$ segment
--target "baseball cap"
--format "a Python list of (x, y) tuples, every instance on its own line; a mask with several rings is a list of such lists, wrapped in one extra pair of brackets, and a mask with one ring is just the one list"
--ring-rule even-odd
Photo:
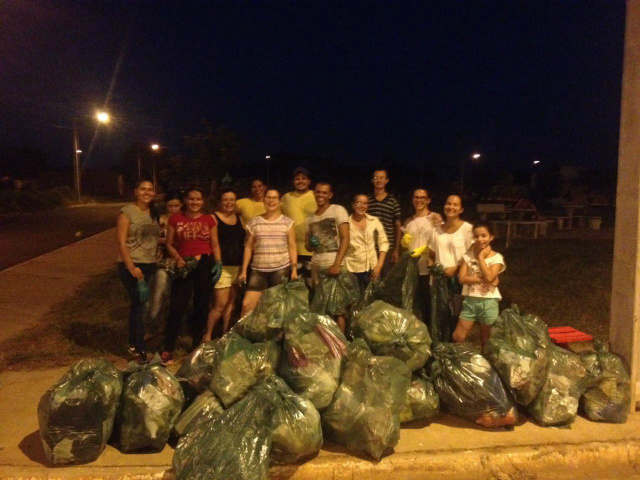
[(310, 176), (309, 172), (306, 168), (302, 167), (297, 167), (293, 172), (293, 177), (297, 176), (299, 174), (305, 175), (306, 177), (310, 178)]

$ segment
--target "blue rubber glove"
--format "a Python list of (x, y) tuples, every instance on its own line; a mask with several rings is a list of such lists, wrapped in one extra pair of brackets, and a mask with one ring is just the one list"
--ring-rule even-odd
[(144, 279), (140, 279), (137, 284), (137, 288), (139, 300), (141, 303), (145, 303), (150, 299), (151, 293), (150, 289), (148, 285)]
[(220, 279), (222, 271), (222, 262), (219, 260), (217, 260), (211, 271), (212, 275), (213, 275), (212, 279), (213, 283), (215, 283)]
[(315, 235), (311, 235), (309, 238), (309, 244), (315, 248), (319, 247), (321, 243), (321, 241), (319, 237)]

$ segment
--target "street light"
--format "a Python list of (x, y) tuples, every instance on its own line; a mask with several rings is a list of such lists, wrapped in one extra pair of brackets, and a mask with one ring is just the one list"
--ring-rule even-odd
[(267, 168), (267, 186), (270, 182), (270, 161), (271, 157), (270, 155), (266, 155), (265, 157)]
[[(466, 158), (463, 157), (461, 160), (460, 167), (460, 191), (462, 197), (464, 194), (464, 167)], [(482, 156), (479, 152), (475, 152), (470, 155), (471, 160), (475, 161), (479, 160)]]
[[(156, 189), (156, 158), (154, 154), (152, 157), (152, 176), (153, 180), (154, 192)], [(153, 152), (157, 152), (161, 149), (159, 145), (154, 143), (150, 147)]]
[[(83, 152), (79, 147), (78, 131), (76, 118), (74, 116), (73, 121), (73, 131), (74, 153), (74, 184), (77, 201), (79, 202), (81, 198), (81, 168), (79, 155)], [(96, 118), (99, 123), (104, 124), (109, 123), (110, 119), (110, 115), (103, 111), (98, 111), (96, 114)]]
[(533, 163), (535, 165), (539, 164), (540, 162), (540, 160), (534, 160)]

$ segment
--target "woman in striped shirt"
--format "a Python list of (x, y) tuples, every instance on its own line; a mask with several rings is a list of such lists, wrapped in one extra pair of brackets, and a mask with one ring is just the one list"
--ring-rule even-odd
[[(292, 219), (283, 215), (280, 210), (280, 195), (278, 190), (267, 190), (264, 201), (267, 212), (250, 220), (246, 226), (247, 238), (244, 250), (242, 269), (238, 278), (238, 282), (247, 282), (247, 291), (243, 300), (242, 311), (241, 315), (244, 315), (256, 306), (263, 292), (266, 288), (280, 284), (282, 280), (289, 277), (293, 280), (297, 278), (297, 253)], [(251, 260), (251, 273), (247, 281), (247, 271)]]

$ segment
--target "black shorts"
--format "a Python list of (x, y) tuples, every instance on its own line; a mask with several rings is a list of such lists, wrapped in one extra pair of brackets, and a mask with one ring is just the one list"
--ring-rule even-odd
[(270, 287), (280, 285), (283, 279), (289, 279), (291, 272), (291, 267), (289, 266), (275, 271), (267, 272), (252, 270), (247, 285), (247, 291), (256, 291), (261, 292)]

